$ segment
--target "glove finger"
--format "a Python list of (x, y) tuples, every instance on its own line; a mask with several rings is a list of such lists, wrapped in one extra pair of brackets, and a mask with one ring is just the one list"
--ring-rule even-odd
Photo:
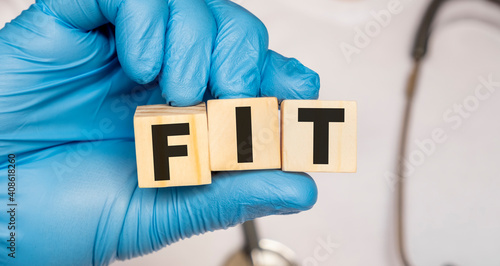
[(205, 186), (158, 189), (137, 189), (129, 206), (118, 248), (118, 258), (125, 259), (146, 254), (184, 238), (210, 231), (227, 228), (241, 223), (245, 221), (268, 215), (295, 213), (309, 209), (315, 204), (317, 197), (317, 189), (315, 183), (307, 174), (299, 173), (287, 173), (276, 170), (261, 171), (229, 172), (220, 173), (214, 176), (212, 185)]
[(209, 85), (210, 91), (215, 98), (232, 98), (255, 97), (259, 95), (259, 90), (261, 82), (261, 73), (268, 48), (268, 35), (267, 30), (261, 21), (245, 9), (231, 2), (224, 0), (211, 0), (206, 2), (214, 15), (218, 28), (218, 32), (212, 57), (212, 62)]
[(46, 7), (46, 12), (64, 21), (67, 27), (73, 27), (84, 30), (92, 30), (109, 22), (115, 25), (116, 42), (117, 54), (123, 69), (132, 80), (138, 83), (145, 84), (155, 79), (161, 69), (165, 39), (165, 34), (168, 18), (168, 3), (164, 0), (99, 0), (95, 1), (77, 0), (38, 0), (39, 5)]
[(172, 0), (170, 4), (170, 19), (168, 23), (168, 30), (167, 34), (164, 60), (162, 72), (160, 75), (160, 85), (163, 95), (169, 104), (175, 106), (185, 106), (197, 104), (202, 101), (208, 83), (212, 50), (217, 30), (214, 18), (212, 14), (203, 0)]
[(125, 0), (120, 6), (115, 20), (116, 30), (116, 44), (118, 57), (125, 72), (132, 80), (141, 84), (149, 83), (157, 77), (161, 69), (163, 58), (165, 39), (165, 31), (167, 30), (168, 14), (169, 9), (166, 1), (162, 0), (149, 1), (139, 0)]
[(287, 58), (271, 50), (270, 49), (267, 53), (266, 59), (262, 73), (261, 90), (260, 95), (264, 97), (277, 97), (279, 101), (287, 99), (317, 99), (319, 95), (320, 83), (319, 75), (317, 73), (306, 67), (294, 58)]

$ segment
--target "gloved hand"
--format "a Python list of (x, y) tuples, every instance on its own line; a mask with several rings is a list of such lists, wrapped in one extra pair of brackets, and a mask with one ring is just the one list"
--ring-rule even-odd
[[(279, 98), (311, 99), (318, 97), (319, 81), (318, 75), (293, 59), (289, 59), (269, 50), (266, 29), (258, 19), (236, 4), (223, 0), (40, 0), (0, 31), (0, 171), (1, 175), (0, 264), (18, 263), (24, 265), (72, 265), (107, 264), (116, 259), (126, 259), (146, 254), (187, 237), (236, 225), (250, 219), (273, 214), (290, 214), (311, 208), (318, 195), (314, 181), (306, 174), (275, 171), (230, 172), (215, 174), (211, 185), (195, 187), (140, 189), (137, 184), (132, 117), (137, 105), (168, 103), (175, 106), (195, 105), (210, 95), (216, 98), (275, 96)], [(8, 195), (8, 154), (15, 154), (15, 193)], [(15, 233), (16, 259), (8, 258), (6, 246), (11, 232)], [(12, 220), (6, 203), (16, 203), (15, 230), (7, 230), (7, 224)]]

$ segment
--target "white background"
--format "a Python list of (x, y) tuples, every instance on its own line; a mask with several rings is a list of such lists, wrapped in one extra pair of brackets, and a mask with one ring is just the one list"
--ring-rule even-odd
[[(270, 35), (270, 47), (285, 55), (295, 57), (320, 74), (322, 87), (320, 98), (324, 100), (354, 100), (358, 102), (358, 174), (313, 174), (319, 189), (318, 203), (312, 210), (296, 215), (280, 217), (269, 217), (258, 220), (262, 236), (282, 242), (294, 250), (301, 262), (316, 261), (318, 265), (399, 265), (396, 255), (393, 228), (394, 192), (385, 175), (395, 170), (397, 144), (403, 105), (403, 90), (411, 64), (409, 53), (415, 31), (425, 7), (429, 1), (401, 0), (402, 11), (392, 16), (391, 22), (372, 38), (370, 44), (352, 56), (349, 64), (339, 46), (344, 42), (353, 45), (357, 26), (362, 30), (375, 21), (371, 13), (387, 9), (388, 0), (239, 0), (238, 2), (259, 17), (267, 25)], [(414, 265), (442, 265), (449, 262), (458, 265), (500, 265), (500, 180), (499, 176), (500, 142), (500, 92), (496, 91), (468, 111), (469, 117), (456, 129), (443, 120), (443, 114), (454, 105), (469, 101), (479, 83), (479, 77), (487, 78), (491, 74), (494, 80), (500, 82), (500, 9), (482, 1), (452, 1), (441, 14), (431, 42), (429, 55), (423, 66), (410, 140), (422, 140), (430, 137), (434, 129), (441, 128), (447, 137), (415, 170), (408, 180), (408, 246), (410, 258)], [(242, 234), (238, 227), (184, 240), (153, 254), (114, 265), (221, 265), (228, 256), (242, 245)], [(0, 27), (28, 6), (30, 1), (0, 0)], [(323, 257), (314, 256), (321, 247), (317, 239), (334, 241), (337, 247)], [(410, 152), (419, 150), (413, 145)]]

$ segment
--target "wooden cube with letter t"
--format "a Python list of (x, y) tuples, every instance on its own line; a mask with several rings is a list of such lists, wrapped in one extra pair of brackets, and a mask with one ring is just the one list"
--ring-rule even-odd
[(134, 124), (136, 151), (137, 166), (139, 187), (166, 187), (211, 184), (211, 172), (209, 166), (208, 138), (206, 110), (205, 103), (196, 106), (186, 107), (173, 107), (166, 105), (159, 105), (139, 106), (134, 116)]
[(348, 101), (328, 101), (306, 100), (284, 100), (281, 105), (282, 141), (282, 170), (287, 171), (324, 172), (343, 172), (347, 173), (356, 172), (357, 162), (356, 156), (357, 150), (357, 107), (356, 102)]
[(277, 169), (281, 167), (280, 148), (279, 121), (279, 111), (277, 98), (271, 97), (265, 97), (261, 98), (230, 99), (214, 100), (207, 101), (208, 122), (209, 128), (210, 157), (211, 170), (216, 171), (260, 169)]

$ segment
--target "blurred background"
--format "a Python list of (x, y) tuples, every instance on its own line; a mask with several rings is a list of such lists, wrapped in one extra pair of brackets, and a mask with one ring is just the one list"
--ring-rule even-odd
[[(237, 0), (242, 5), (262, 20), (269, 30), (271, 48), (287, 56), (295, 57), (320, 74), (322, 87), (320, 96), (321, 100), (354, 100), (358, 102), (358, 172), (354, 174), (312, 174), (319, 188), (319, 200), (312, 210), (295, 215), (257, 219), (260, 236), (278, 241), (293, 249), (301, 265), (399, 265), (394, 230), (395, 178), (397, 158), (397, 147), (404, 103), (404, 89), (411, 66), (410, 53), (416, 30), (429, 0)], [(500, 265), (500, 36), (500, 8), (486, 1), (458, 0), (449, 2), (439, 14), (419, 81), (413, 122), (410, 130), (407, 187), (407, 248), (412, 265)], [(229, 256), (244, 245), (241, 226), (186, 239), (147, 256), (123, 262), (115, 262), (114, 266), (155, 265), (222, 265)], [(0, 10), (0, 28), (30, 5), (30, 0), (5, 1)], [(436, 129), (444, 134), (439, 143), (431, 141)]]

